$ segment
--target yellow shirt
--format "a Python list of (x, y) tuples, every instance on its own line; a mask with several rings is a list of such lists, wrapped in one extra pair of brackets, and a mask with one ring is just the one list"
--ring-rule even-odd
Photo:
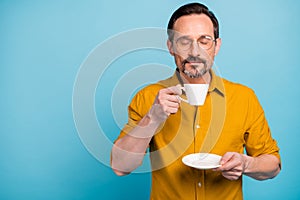
[[(222, 200), (243, 199), (242, 190), (242, 178), (235, 181), (228, 180), (222, 176), (220, 172), (215, 172), (211, 170), (198, 170), (184, 165), (181, 160), (183, 156), (193, 153), (206, 152), (217, 154), (222, 156), (227, 152), (234, 152), (243, 153), (245, 149), (247, 154), (254, 157), (263, 154), (273, 154), (279, 158), (279, 150), (275, 140), (273, 140), (265, 117), (264, 112), (252, 90), (242, 85), (230, 82), (217, 76), (211, 70), (212, 78), (204, 106), (192, 106), (182, 101), (178, 113), (170, 115), (163, 125), (153, 137), (150, 143), (150, 155), (152, 171), (152, 183), (151, 200), (181, 200), (185, 199), (189, 200), (194, 199)], [(133, 99), (128, 109), (129, 115), (129, 120), (120, 134), (121, 137), (133, 128), (139, 121), (150, 109), (159, 90), (166, 87), (174, 86), (180, 83), (177, 71), (171, 78), (161, 81), (156, 84), (149, 85), (137, 93)], [(183, 93), (182, 97), (187, 98)]]

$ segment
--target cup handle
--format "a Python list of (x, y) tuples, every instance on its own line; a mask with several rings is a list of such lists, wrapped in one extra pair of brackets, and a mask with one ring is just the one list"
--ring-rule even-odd
[(184, 91), (185, 93), (185, 87), (180, 86), (180, 89)]
[(183, 87), (179, 84), (177, 84), (176, 87), (181, 90), (185, 91), (185, 88)]
[(177, 94), (177, 98), (184, 102), (189, 103), (188, 100), (184, 99), (178, 95)]
[[(184, 102), (188, 103), (188, 100), (184, 99), (178, 95), (176, 97), (180, 100)], [(179, 84), (178, 83), (177, 87), (182, 90), (185, 91), (185, 88), (183, 87)]]

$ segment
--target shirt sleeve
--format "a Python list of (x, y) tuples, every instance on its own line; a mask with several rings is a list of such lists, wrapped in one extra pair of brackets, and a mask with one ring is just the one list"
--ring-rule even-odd
[(147, 113), (151, 107), (154, 101), (157, 94), (158, 90), (162, 88), (161, 86), (157, 85), (151, 85), (144, 88), (137, 93), (133, 98), (131, 102), (128, 107), (128, 121), (124, 126), (118, 138), (116, 139), (118, 139), (124, 136), (134, 128), (136, 127), (139, 122)]
[(247, 154), (251, 156), (256, 157), (263, 154), (268, 154), (275, 155), (280, 161), (279, 148), (277, 145), (277, 143), (272, 137), (270, 129), (263, 110), (254, 92), (252, 92), (249, 98), (248, 111), (248, 119), (249, 124), (245, 134), (245, 146)]

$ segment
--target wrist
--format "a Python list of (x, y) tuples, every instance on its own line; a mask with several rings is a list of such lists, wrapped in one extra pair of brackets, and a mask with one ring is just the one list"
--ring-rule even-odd
[(254, 159), (255, 158), (244, 154), (242, 154), (244, 162), (243, 165), (243, 174), (251, 173), (252, 170), (251, 170), (253, 167)]
[(168, 116), (163, 110), (162, 106), (158, 104), (153, 104), (150, 110), (146, 115), (146, 116), (148, 119), (148, 123), (153, 123), (159, 125), (163, 122), (168, 118)]

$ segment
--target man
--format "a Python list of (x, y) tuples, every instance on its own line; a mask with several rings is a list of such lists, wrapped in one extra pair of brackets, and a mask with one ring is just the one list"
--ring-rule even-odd
[[(139, 91), (132, 101), (129, 107), (129, 121), (122, 131), (112, 150), (112, 168), (117, 175), (124, 175), (129, 173), (140, 165), (149, 146), (152, 171), (152, 184), (151, 199), (223, 199), (242, 199), (242, 174), (261, 180), (275, 177), (280, 172), (280, 162), (279, 149), (272, 137), (262, 108), (252, 90), (242, 85), (230, 82), (215, 75), (212, 69), (214, 58), (218, 53), (222, 42), (219, 36), (219, 26), (218, 21), (212, 12), (204, 5), (197, 3), (191, 3), (181, 7), (173, 13), (168, 25), (168, 33), (169, 37), (167, 44), (170, 54), (174, 57), (177, 68), (173, 76), (166, 80), (150, 85)], [(193, 106), (181, 101), (177, 96), (184, 95), (178, 85), (185, 83), (209, 83), (209, 90), (203, 106)], [(212, 170), (205, 170), (195, 169), (184, 165), (181, 160), (183, 156), (198, 152), (214, 153), (222, 156), (219, 167)], [(247, 154), (243, 154), (245, 149)]]

